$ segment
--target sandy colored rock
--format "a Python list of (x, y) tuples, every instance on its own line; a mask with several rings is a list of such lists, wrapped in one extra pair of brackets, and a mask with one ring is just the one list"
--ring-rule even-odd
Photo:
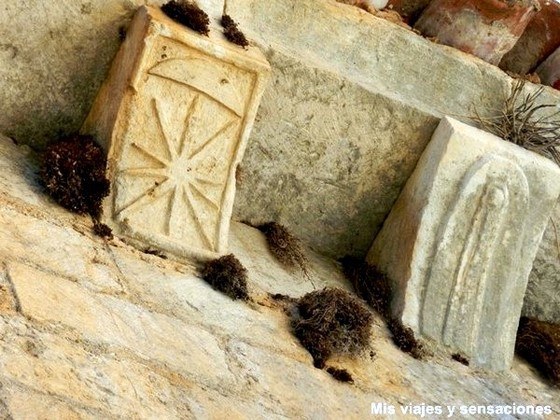
[[(411, 32), (358, 10), (326, 0), (288, 0), (267, 2), (246, 0), (228, 1), (227, 10), (239, 23), (249, 38), (260, 44), (272, 66), (272, 82), (265, 93), (242, 166), (246, 176), (239, 186), (234, 211), (235, 219), (260, 222), (277, 220), (317, 251), (337, 258), (349, 254), (364, 256), (431, 136), (443, 112), (463, 116), (471, 115), (474, 108), (483, 113), (498, 108), (509, 92), (511, 81), (500, 69), (454, 49), (434, 44)], [(552, 101), (559, 100), (547, 91), (542, 99)]]
[(508, 369), (513, 356), (516, 333), (528, 279), (545, 227), (560, 193), (560, 186), (557, 182), (560, 170), (552, 161), (504, 141), (488, 133), (449, 118), (444, 117), (369, 252), (367, 260), (388, 275), (393, 287), (392, 313), (416, 332), (468, 357), (476, 365), (495, 370)]
[[(165, 0), (56, 0), (46, 3), (41, 0), (32, 0), (24, 2), (8, 2), (4, 4), (0, 18), (3, 40), (0, 44), (0, 98), (4, 111), (0, 117), (0, 132), (7, 134), (21, 142), (39, 148), (65, 134), (70, 134), (78, 131), (87, 115), (122, 41), (122, 37), (136, 9), (144, 4), (161, 5)], [(220, 15), (223, 8), (223, 0), (198, 0), (202, 7), (213, 17)]]
[(529, 317), (538, 319), (544, 321), (560, 324), (560, 225), (558, 221), (560, 217), (560, 205), (557, 204), (543, 237), (539, 250), (535, 259), (524, 301), (523, 315)]
[[(260, 222), (278, 218), (296, 235), (319, 252), (337, 257), (348, 254), (365, 255), (442, 115), (470, 116), (474, 109), (483, 114), (498, 109), (510, 90), (512, 80), (498, 68), (450, 47), (436, 44), (381, 19), (331, 0), (228, 0), (226, 10), (239, 24), (240, 29), (273, 60), (273, 78), (258, 114), (240, 173), (247, 173), (236, 194), (235, 217), (239, 220), (258, 218)], [(6, 2), (0, 17), (3, 29), (3, 40), (0, 49), (0, 99), (4, 112), (0, 114), (0, 131), (10, 134), (20, 142), (40, 149), (50, 140), (79, 129), (120, 45), (119, 28), (127, 26), (141, 0), (52, 0), (47, 4), (34, 0), (25, 2)], [(557, 257), (553, 227), (550, 223), (531, 280), (537, 297), (557, 294)], [(9, 188), (14, 197), (49, 204), (49, 199), (35, 193), (40, 189), (21, 180), (0, 177), (3, 187)], [(560, 306), (545, 298), (538, 306), (547, 313), (560, 319)], [(34, 170), (21, 162), (11, 162), (1, 168), (15, 174)], [(549, 87), (542, 95), (543, 104), (560, 101), (560, 93)], [(214, 5), (201, 4), (211, 15), (223, 6), (221, 1), (209, 0)], [(316, 165), (303, 151), (329, 155)], [(47, 209), (61, 218), (69, 216), (54, 205)], [(313, 178), (324, 163), (328, 177)], [(407, 1), (401, 4), (419, 4), (425, 1)], [(557, 212), (555, 222), (560, 227), (560, 216)], [(341, 188), (325, 185), (325, 181), (333, 183)], [(260, 184), (257, 195), (251, 188)], [(377, 144), (381, 144), (381, 153), (376, 153)], [(371, 167), (377, 173), (369, 177)], [(47, 207), (33, 207), (39, 212)]]
[[(388, 213), (442, 114), (469, 116), (475, 107), (480, 113), (499, 108), (501, 99), (509, 92), (511, 79), (498, 69), (452, 48), (434, 44), (415, 34), (357, 9), (326, 0), (228, 0), (226, 9), (249, 39), (259, 45), (270, 56), (276, 56), (275, 83), (268, 86), (266, 109), (260, 108), (243, 166), (250, 184), (262, 184), (258, 195), (242, 186), (237, 195), (235, 213), (238, 220), (254, 218), (253, 202), (262, 212), (257, 216), (268, 222), (281, 213), (282, 222), (319, 252), (339, 257), (349, 253), (363, 257)], [(46, 9), (42, 3), (7, 3), (7, 13), (0, 16), (7, 34), (5, 42), (18, 46), (19, 54), (1, 67), (0, 96), (7, 111), (0, 116), (0, 127), (4, 132), (15, 133), (20, 141), (40, 148), (60, 131), (65, 133), (78, 130), (118, 48), (118, 27), (128, 23), (139, 1), (53, 0)], [(306, 168), (309, 159), (302, 160), (302, 147), (297, 138), (304, 139), (303, 149), (323, 150), (329, 140), (329, 160), (338, 161), (336, 173), (348, 174), (355, 182), (339, 183), (334, 175), (326, 179), (342, 187), (327, 187)], [(386, 153), (375, 154), (375, 142), (399, 144), (391, 154), (391, 166), (386, 170), (379, 170), (383, 177), (378, 189), (372, 189), (365, 167), (381, 168), (385, 166)], [(349, 143), (366, 145), (359, 161), (353, 158)], [(258, 159), (256, 142), (272, 153), (272, 159)], [(547, 90), (543, 98), (548, 102), (559, 101), (553, 90)], [(280, 180), (285, 211), (275, 200)], [(299, 202), (309, 203), (302, 222)], [(326, 83), (320, 96), (305, 95), (305, 91), (318, 93), (321, 83)], [(363, 202), (380, 202), (374, 213)], [(336, 200), (322, 198), (321, 190), (334, 195)], [(328, 119), (334, 114), (336, 123), (331, 130)], [(334, 220), (335, 229), (329, 227), (329, 220)], [(326, 107), (330, 108), (325, 116), (320, 115)], [(297, 100), (289, 101), (290, 95), (297, 95)], [(394, 120), (389, 119), (392, 112), (398, 115)], [(305, 178), (304, 188), (300, 188), (303, 174)], [(306, 105), (304, 112), (293, 112)], [(273, 152), (281, 148), (281, 156)]]
[[(223, 382), (232, 379), (225, 363), (224, 355), (214, 337), (202, 329), (190, 326), (164, 315), (149, 312), (142, 308), (116, 298), (92, 295), (74, 283), (19, 265), (14, 265), (7, 268), (22, 314), (39, 322), (59, 323), (82, 332), (83, 338), (96, 343), (127, 348), (136, 352), (142, 358), (163, 362), (179, 371), (205, 381), (199, 376), (203, 370), (208, 373), (206, 380)], [(188, 357), (189, 363), (184, 362)]]
[(81, 131), (94, 136), (108, 151), (107, 175), (111, 182), (111, 193), (104, 203), (103, 221), (113, 229), (113, 233), (131, 241), (141, 249), (150, 247), (186, 258), (211, 258), (226, 252), (229, 226), (235, 192), (235, 171), (242, 157), (267, 78), (269, 65), (256, 48), (245, 50), (224, 40), (222, 34), (212, 30), (209, 38), (174, 22), (158, 9), (143, 7), (138, 10), (119, 53)]
[(234, 218), (258, 224), (273, 220), (284, 225), (305, 243), (322, 253), (334, 257), (341, 257), (347, 254), (364, 255), (371, 244), (373, 234), (381, 225), (437, 125), (437, 118), (404, 104), (397, 104), (382, 95), (374, 93), (328, 72), (310, 68), (282, 53), (271, 53), (267, 57), (273, 67), (272, 82), (264, 95), (249, 145), (241, 166), (245, 175), (237, 189)]
[[(268, 292), (289, 294), (295, 297), (326, 286), (349, 287), (337, 263), (308, 250), (310, 279), (289, 273), (268, 252), (264, 236), (254, 228), (234, 222), (231, 231), (231, 249), (249, 270), (250, 287), (257, 303), (250, 305), (234, 301), (212, 290), (190, 266), (138, 251), (119, 240), (105, 241), (91, 233), (91, 221), (64, 211), (43, 196), (36, 182), (34, 166), (23, 152), (8, 139), (0, 137), (0, 249), (0, 285), (8, 284), (7, 295), (20, 302), (19, 309), (0, 312), (0, 416), (17, 419), (71, 418), (222, 418), (226, 412), (230, 418), (261, 418), (274, 419), (315, 417), (361, 419), (370, 415), (372, 401), (396, 405), (425, 403), (438, 404), (526, 404), (550, 406), (554, 417), (560, 415), (560, 392), (544, 383), (525, 363), (515, 358), (512, 371), (500, 375), (469, 369), (440, 353), (422, 363), (395, 349), (383, 322), (376, 316), (373, 328), (375, 358), (332, 361), (335, 366), (349, 369), (356, 383), (351, 386), (334, 381), (326, 372), (313, 368), (311, 357), (291, 334), (289, 317), (266, 297)], [(108, 279), (120, 288), (99, 288), (90, 268), (101, 261), (106, 266)], [(13, 187), (27, 185), (29, 194), (24, 196)], [(66, 241), (70, 247), (56, 251)], [(48, 255), (56, 261), (48, 265)], [(65, 250), (74, 252), (64, 258)], [(72, 261), (79, 262), (73, 271)], [(27, 246), (32, 252), (22, 252)]]

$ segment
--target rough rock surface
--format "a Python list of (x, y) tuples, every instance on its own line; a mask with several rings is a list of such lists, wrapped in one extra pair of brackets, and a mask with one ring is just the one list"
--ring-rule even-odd
[(560, 324), (560, 214), (560, 206), (557, 205), (545, 231), (540, 248), (537, 254), (529, 280), (528, 286), (524, 301), (523, 316), (535, 317), (541, 320)]
[(553, 87), (560, 90), (560, 46), (537, 68), (537, 72), (541, 79), (543, 83)]
[(514, 1), (490, 0), (433, 0), (424, 11), (415, 25), (416, 29), (426, 36), (433, 37), (443, 44), (452, 46), (481, 58), (489, 63), (498, 65), (505, 54), (514, 47), (538, 9), (538, 2), (534, 0), (518, 0)]
[(539, 0), (541, 8), (529, 23), (524, 33), (514, 47), (505, 55), (500, 63), (500, 68), (522, 75), (526, 74), (532, 71), (549, 55), (560, 46), (560, 31), (557, 30), (560, 25), (560, 4), (554, 0)]
[(259, 223), (274, 220), (286, 225), (306, 243), (323, 253), (335, 256), (350, 254), (363, 255), (370, 245), (373, 238), (372, 227), (380, 227), (435, 129), (438, 119), (405, 104), (397, 104), (382, 95), (374, 93), (325, 71), (310, 68), (280, 52), (269, 52), (268, 59), (274, 69), (270, 86), (265, 92), (244, 160), (241, 164), (243, 177), (238, 184), (235, 212), (236, 219)]
[[(91, 233), (91, 220), (62, 210), (40, 192), (31, 160), (7, 138), (0, 137), (0, 349), (0, 415), (13, 419), (68, 418), (217, 418), (226, 415), (233, 418), (363, 418), (369, 415), (372, 401), (393, 404), (523, 404), (548, 405), (560, 416), (560, 392), (544, 383), (527, 364), (517, 359), (511, 372), (498, 375), (470, 369), (438, 354), (423, 363), (402, 353), (390, 343), (385, 325), (376, 318), (372, 345), (376, 355), (374, 359), (338, 360), (336, 364), (348, 368), (354, 376), (355, 385), (339, 384), (323, 371), (313, 368), (311, 358), (290, 333), (288, 317), (265, 297), (265, 291), (300, 296), (314, 288), (311, 280), (285, 272), (268, 252), (261, 232), (238, 223), (232, 227), (232, 249), (249, 271), (252, 293), (257, 303), (246, 305), (215, 292), (197, 276), (193, 268), (138, 251), (117, 240), (107, 242)], [(311, 254), (310, 273), (315, 287), (332, 286), (348, 287), (334, 262)]]
[[(435, 44), (413, 33), (358, 9), (328, 0), (228, 0), (226, 9), (247, 36), (269, 52), (275, 82), (269, 86), (260, 109), (240, 177), (251, 185), (260, 184), (258, 196), (241, 182), (234, 213), (239, 220), (258, 217), (265, 222), (278, 216), (285, 225), (321, 253), (339, 256), (349, 253), (360, 256), (365, 254), (408, 176), (440, 117), (445, 114), (461, 117), (497, 108), (510, 87), (511, 79), (497, 68), (452, 48)], [(58, 134), (76, 131), (82, 124), (119, 44), (119, 27), (127, 24), (141, 0), (53, 0), (48, 3), (33, 0), (26, 2), (6, 2), (1, 6), (2, 42), (0, 46), (0, 102), (4, 105), (0, 117), (0, 130), (10, 134), (20, 142), (40, 147)], [(535, 296), (558, 294), (559, 263), (553, 231), (550, 223), (529, 285)], [(340, 180), (331, 185), (333, 177), (310, 178), (306, 150), (324, 157), (325, 164)], [(560, 305), (539, 302), (544, 311), (560, 322)], [(220, 11), (224, 1), (206, 0), (204, 10)], [(547, 102), (558, 102), (560, 94), (547, 87), (543, 99)], [(318, 111), (312, 112), (287, 99), (293, 94)], [(383, 144), (378, 155), (368, 137)], [(329, 118), (344, 125), (330, 129)], [(560, 226), (560, 210), (556, 210), (556, 224)], [(318, 170), (320, 163), (312, 160), (310, 166)], [(318, 97), (302, 96), (305, 89)], [(387, 157), (394, 165), (384, 170)], [(374, 180), (381, 181), (378, 189), (372, 188)], [(260, 148), (273, 151), (268, 158)], [(256, 215), (253, 205), (264, 211)], [(323, 191), (337, 199), (325, 198)]]

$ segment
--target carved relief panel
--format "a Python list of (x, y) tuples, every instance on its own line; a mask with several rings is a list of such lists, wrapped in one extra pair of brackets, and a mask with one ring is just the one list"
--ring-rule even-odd
[[(519, 260), (524, 238), (523, 224), (517, 226), (520, 215), (526, 214), (529, 196), (528, 181), (522, 169), (515, 163), (497, 155), (489, 154), (475, 162), (464, 177), (448, 212), (442, 220), (435, 242), (435, 252), (425, 279), (420, 317), (420, 328), (422, 333), (466, 354), (478, 354), (483, 350), (489, 337), (481, 336), (480, 327), (484, 323), (499, 335), (503, 326), (493, 314), (500, 309), (495, 297), (502, 293), (507, 294), (510, 289), (506, 283), (517, 277), (514, 264), (502, 268), (500, 275), (496, 272), (501, 263), (495, 259), (503, 257), (498, 249), (506, 246), (513, 260)], [(442, 308), (442, 312), (434, 311), (435, 307)], [(514, 231), (518, 231), (517, 235), (510, 235)]]
[[(141, 246), (149, 246), (181, 256), (200, 258), (209, 258), (226, 251), (227, 238), (235, 188), (235, 170), (242, 156), (269, 69), (268, 65), (257, 50), (246, 51), (221, 39), (219, 34), (212, 34), (209, 39), (173, 22), (156, 9), (140, 8), (127, 39), (115, 61), (111, 75), (100, 93), (83, 129), (106, 141), (109, 157), (109, 173), (112, 183), (111, 194), (104, 207), (104, 218), (117, 234)], [(113, 123), (102, 105), (107, 101), (118, 101), (116, 117)], [(112, 98), (108, 90), (123, 93)]]

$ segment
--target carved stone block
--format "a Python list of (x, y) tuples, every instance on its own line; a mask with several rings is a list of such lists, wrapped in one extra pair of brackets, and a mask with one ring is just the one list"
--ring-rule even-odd
[(394, 292), (392, 307), (393, 314), (419, 334), (434, 340), (469, 357), (474, 364), (494, 370), (507, 369), (512, 361), (516, 334), (529, 274), (547, 222), (560, 193), (560, 168), (551, 161), (478, 129), (445, 117), (438, 127), (375, 241), (367, 257), (368, 262), (374, 264), (391, 279)]
[(158, 9), (143, 6), (136, 14), (121, 49), (81, 131), (95, 136), (106, 148), (108, 155), (108, 175), (111, 182), (111, 193), (104, 203), (103, 220), (118, 235), (143, 248), (154, 247), (178, 256), (199, 259), (211, 258), (226, 251), (229, 226), (235, 191), (235, 172), (243, 154), (270, 68), (262, 54), (255, 48), (244, 49), (226, 41), (220, 31), (213, 28), (208, 38), (170, 20)]

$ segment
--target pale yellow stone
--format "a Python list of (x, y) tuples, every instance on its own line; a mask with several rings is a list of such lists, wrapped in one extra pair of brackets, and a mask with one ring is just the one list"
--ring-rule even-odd
[(235, 192), (235, 173), (244, 151), (269, 72), (269, 64), (256, 48), (244, 49), (225, 40), (222, 32), (213, 28), (209, 37), (201, 35), (171, 20), (158, 9), (143, 6), (138, 10), (111, 70), (83, 127), (84, 132), (93, 134), (108, 150), (108, 175), (111, 181), (111, 194), (104, 204), (104, 221), (119, 235), (142, 248), (155, 247), (181, 257), (202, 259), (211, 258), (226, 251), (229, 226)]
[[(84, 218), (67, 213), (64, 219), (46, 199), (39, 212), (40, 191), (31, 188), (25, 205), (12, 185), (33, 184), (32, 172), (18, 170), (11, 163), (25, 159), (12, 147), (5, 153), (0, 151), (0, 198), (0, 278), (7, 287), (6, 293), (19, 302), (17, 311), (0, 314), (0, 418), (27, 419), (206, 419), (365, 418), (370, 416), (371, 403), (403, 404), (423, 402), (434, 404), (504, 404), (504, 400), (521, 405), (551, 405), (554, 417), (560, 416), (560, 391), (548, 386), (526, 363), (516, 360), (508, 375), (482, 372), (464, 366), (439, 353), (424, 361), (415, 360), (394, 346), (382, 320), (375, 316), (372, 345), (377, 356), (366, 355), (356, 360), (331, 360), (332, 365), (350, 370), (356, 384), (340, 384), (323, 371), (313, 367), (311, 356), (291, 333), (290, 316), (264, 296), (266, 292), (298, 296), (309, 291), (335, 285), (350, 289), (336, 262), (319, 257), (309, 250), (309, 274), (313, 282), (287, 273), (268, 253), (262, 233), (245, 225), (233, 224), (231, 249), (248, 268), (254, 303), (236, 302), (213, 290), (185, 265), (139, 252), (117, 240), (105, 242), (83, 227)], [(102, 279), (87, 278), (88, 274), (104, 271), (108, 280), (119, 281), (123, 288), (103, 287)]]
[(39, 392), (30, 392), (27, 390), (11, 389), (7, 394), (6, 401), (7, 408), (10, 410), (10, 414), (0, 412), (6, 418), (10, 418), (26, 420), (48, 420), (53, 419), (76, 420), (94, 419), (97, 417), (62, 402), (60, 398), (53, 397)]
[(21, 264), (10, 264), (8, 271), (23, 314), (36, 321), (51, 324), (61, 324), (80, 332), (83, 338), (100, 344), (123, 348), (134, 352), (141, 358), (160, 362), (186, 374), (195, 375), (204, 369), (210, 382), (231, 380), (224, 355), (214, 337), (203, 329), (164, 315), (148, 311), (144, 308), (114, 297), (92, 294), (77, 284), (51, 275)]

